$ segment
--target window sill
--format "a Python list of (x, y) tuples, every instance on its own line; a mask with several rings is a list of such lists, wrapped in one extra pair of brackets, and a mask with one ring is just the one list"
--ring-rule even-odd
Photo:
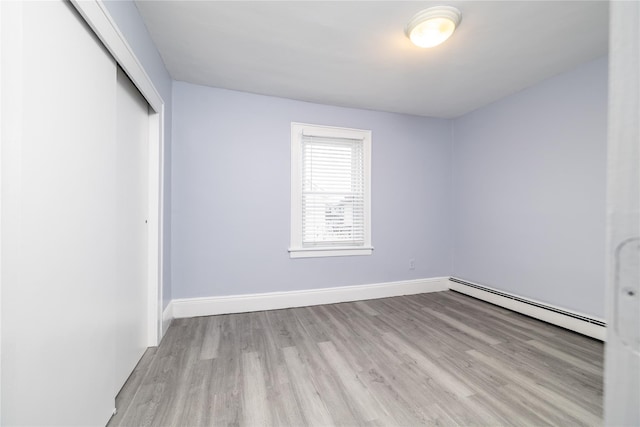
[(348, 256), (362, 256), (371, 255), (373, 251), (373, 247), (342, 248), (335, 247), (337, 248), (289, 248), (290, 258), (310, 258), (325, 257)]

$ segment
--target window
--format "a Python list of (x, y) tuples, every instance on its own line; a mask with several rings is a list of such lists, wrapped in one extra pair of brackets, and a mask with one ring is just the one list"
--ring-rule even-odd
[(371, 245), (370, 186), (371, 131), (292, 123), (291, 133), (291, 244), (289, 250), (291, 258), (360, 255), (370, 255), (373, 249)]

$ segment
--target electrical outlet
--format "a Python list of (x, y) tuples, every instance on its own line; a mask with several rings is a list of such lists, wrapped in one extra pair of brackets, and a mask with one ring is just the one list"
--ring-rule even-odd
[(413, 258), (412, 257), (409, 261), (409, 268), (410, 270), (414, 270), (415, 268), (415, 259)]

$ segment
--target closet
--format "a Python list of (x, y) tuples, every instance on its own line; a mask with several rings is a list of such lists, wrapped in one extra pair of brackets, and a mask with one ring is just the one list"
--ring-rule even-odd
[(149, 254), (150, 106), (71, 3), (60, 1), (45, 2), (7, 2), (2, 5), (2, 92), (1, 319), (1, 425), (104, 425), (113, 413), (116, 395), (149, 343)]

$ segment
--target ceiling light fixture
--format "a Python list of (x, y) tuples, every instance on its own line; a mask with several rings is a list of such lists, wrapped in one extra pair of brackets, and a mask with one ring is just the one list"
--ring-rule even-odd
[(447, 6), (437, 6), (420, 11), (410, 20), (406, 27), (405, 32), (407, 36), (416, 46), (424, 48), (430, 48), (439, 45), (448, 39), (453, 33), (461, 19), (461, 14), (459, 10), (453, 7)]

